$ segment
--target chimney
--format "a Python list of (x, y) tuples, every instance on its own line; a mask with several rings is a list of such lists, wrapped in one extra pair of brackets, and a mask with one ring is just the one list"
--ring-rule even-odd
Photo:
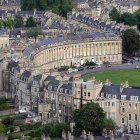
[(128, 82), (129, 81), (124, 81), (126, 82), (122, 82), (120, 86), (120, 92), (122, 92), (124, 88), (128, 88), (129, 87)]
[(34, 18), (36, 14), (36, 7), (34, 10), (34, 16), (33, 14)]
[(105, 79), (107, 80), (104, 82), (104, 85), (110, 86), (111, 85), (111, 81), (109, 79)]

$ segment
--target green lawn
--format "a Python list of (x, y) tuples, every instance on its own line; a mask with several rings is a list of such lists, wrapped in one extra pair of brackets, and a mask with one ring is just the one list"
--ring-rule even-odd
[(122, 71), (117, 71), (103, 72), (91, 73), (83, 76), (83, 77), (86, 81), (89, 78), (93, 77), (93, 76), (98, 80), (102, 81), (103, 82), (107, 79), (108, 79), (114, 84), (120, 84), (125, 81), (128, 81), (129, 85), (132, 86), (140, 86), (140, 70), (120, 70)]

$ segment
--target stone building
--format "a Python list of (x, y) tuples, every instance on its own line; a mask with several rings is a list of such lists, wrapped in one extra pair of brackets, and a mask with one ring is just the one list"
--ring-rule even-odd
[(107, 61), (114, 64), (121, 64), (122, 62), (122, 42), (120, 38), (113, 34), (107, 33), (101, 33), (98, 32), (94, 33), (83, 33), (75, 35), (67, 36), (44, 40), (42, 41), (32, 45), (24, 49), (23, 53), (25, 57), (32, 61), (35, 66), (46, 69), (57, 68), (64, 65), (69, 65), (69, 66), (77, 64), (83, 64), (86, 60), (90, 60), (90, 62), (93, 58), (96, 63), (102, 63), (106, 61)]
[(73, 106), (73, 97), (72, 88), (72, 84), (69, 80), (68, 82), (63, 76), (63, 78), (60, 76), (56, 77), (52, 76), (48, 75), (44, 81), (44, 92), (42, 98), (43, 96), (42, 102), (39, 103), (39, 110), (38, 110), (42, 120), (46, 120), (48, 122), (58, 121), (61, 122), (70, 122), (72, 114)]
[(19, 108), (19, 111), (30, 111), (31, 109), (30, 102), (31, 94), (30, 90), (31, 92), (31, 72), (27, 70), (25, 70), (20, 76), (19, 81), (18, 79), (17, 94), (17, 100)]
[(100, 105), (104, 110), (106, 114), (107, 118), (112, 118), (116, 123), (122, 131), (125, 126), (127, 128), (129, 132), (133, 131), (134, 132), (139, 132), (140, 128), (139, 124), (140, 118), (140, 110), (139, 112), (140, 104), (140, 97), (139, 92), (140, 94), (140, 88), (138, 87), (131, 87), (129, 86), (127, 80), (126, 82), (121, 84), (122, 85), (114, 85), (108, 80), (107, 80), (102, 88), (99, 96), (100, 96), (96, 102), (100, 104)]
[(74, 109), (79, 109), (81, 106), (81, 101), (82, 99), (82, 104), (86, 104), (87, 102), (91, 102), (97, 100), (99, 98), (99, 94), (102, 88), (103, 84), (99, 81), (98, 81), (93, 77), (94, 78), (87, 80), (89, 81), (83, 81), (83, 79), (79, 80), (75, 80), (73, 83), (74, 100)]

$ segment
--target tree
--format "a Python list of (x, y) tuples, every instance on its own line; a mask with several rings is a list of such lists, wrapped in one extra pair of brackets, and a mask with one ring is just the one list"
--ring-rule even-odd
[(39, 2), (41, 10), (46, 10), (47, 6), (47, 1), (45, 0), (40, 0)]
[(26, 25), (26, 27), (35, 27), (36, 25), (35, 21), (34, 21), (33, 17), (29, 17), (27, 20)]
[(33, 37), (35, 39), (35, 43), (36, 42), (38, 35), (42, 35), (42, 29), (37, 28), (34, 28), (30, 29), (27, 33), (29, 37)]
[(4, 118), (2, 121), (2, 125), (3, 123), (6, 127), (7, 126), (13, 125), (14, 121), (14, 119), (10, 117), (6, 117), (8, 118)]
[(105, 127), (108, 132), (110, 131), (110, 130), (114, 132), (114, 130), (115, 130), (117, 126), (115, 122), (111, 119), (104, 119), (104, 129)]
[(4, 131), (4, 126), (0, 121), (0, 136), (3, 135)]
[(23, 21), (22, 17), (20, 15), (16, 15), (15, 17), (14, 24), (15, 29), (16, 28), (23, 27), (24, 22)]
[(10, 18), (8, 18), (4, 20), (3, 23), (4, 28), (12, 28), (14, 25), (14, 21)]
[(116, 8), (115, 7), (110, 11), (109, 16), (112, 21), (114, 21), (119, 22), (120, 18), (120, 14)]
[(101, 134), (104, 127), (104, 124), (105, 114), (103, 110), (99, 105), (99, 104), (91, 102), (92, 103), (88, 103), (84, 105), (83, 106), (81, 109), (77, 110), (74, 111), (74, 116), (75, 126), (74, 131), (76, 135), (80, 135), (83, 129), (84, 130), (87, 132), (92, 132), (96, 135)]
[(140, 32), (140, 22), (137, 26), (137, 28)]
[(121, 16), (120, 21), (124, 23), (126, 25), (132, 26), (137, 25), (137, 20), (133, 14), (129, 13), (123, 13)]
[(129, 29), (125, 31), (122, 37), (122, 44), (124, 52), (128, 53), (126, 54), (132, 56), (134, 53), (140, 49), (140, 35), (138, 35), (138, 34), (135, 30), (131, 29)]

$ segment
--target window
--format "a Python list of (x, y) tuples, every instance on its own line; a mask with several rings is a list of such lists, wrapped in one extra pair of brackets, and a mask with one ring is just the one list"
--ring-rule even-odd
[(115, 105), (114, 101), (113, 103), (112, 101), (112, 107), (116, 106)]
[(121, 106), (124, 106), (124, 103), (121, 103)]
[(121, 100), (126, 100), (126, 95), (121, 95)]
[(131, 98), (130, 99), (134, 101), (138, 101), (138, 96), (131, 96)]
[(134, 107), (134, 109), (137, 109), (137, 104), (135, 104)]
[(135, 131), (138, 131), (138, 128), (136, 124), (135, 127)]
[(113, 95), (113, 99), (116, 99), (116, 95)]
[(66, 99), (64, 96), (63, 98), (64, 102)]
[(110, 106), (110, 102), (108, 102), (108, 108)]
[(129, 129), (131, 132), (131, 125), (129, 125)]
[(37, 92), (37, 88), (34, 88), (34, 92)]
[(130, 105), (129, 103), (128, 108), (131, 108), (131, 104)]
[(101, 96), (102, 97), (104, 97), (104, 93), (102, 91)]
[(80, 91), (78, 91), (78, 94), (80, 94)]
[(137, 122), (137, 114), (134, 114), (134, 118)]
[(88, 92), (88, 96), (90, 96), (90, 92)]
[(124, 123), (124, 118), (121, 118), (121, 123)]
[(86, 85), (84, 85), (84, 89), (86, 89)]
[(86, 92), (84, 92), (84, 96), (86, 96)]
[(131, 119), (131, 115), (130, 113), (128, 118), (129, 118), (130, 121)]

